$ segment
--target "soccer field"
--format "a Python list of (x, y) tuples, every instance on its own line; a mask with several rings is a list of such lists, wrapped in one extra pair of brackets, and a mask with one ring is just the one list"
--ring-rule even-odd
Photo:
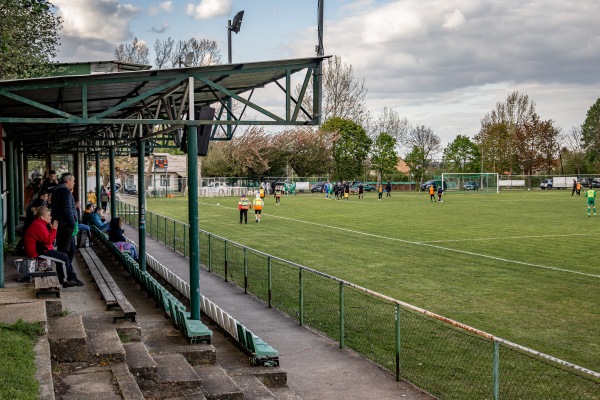
[[(279, 207), (273, 197), (267, 197), (261, 224), (256, 224), (251, 210), (248, 225), (239, 225), (238, 198), (200, 198), (199, 216), (201, 229), (273, 255), (301, 264), (461, 322), (503, 338), (596, 371), (600, 371), (600, 272), (595, 253), (600, 231), (600, 216), (588, 218), (584, 197), (571, 197), (570, 191), (548, 191), (535, 190), (494, 193), (445, 193), (443, 203), (431, 203), (427, 194), (394, 192), (391, 197), (379, 202), (375, 193), (368, 193), (362, 201), (351, 195), (350, 201), (328, 201), (322, 194), (304, 194), (283, 197)], [(148, 199), (148, 210), (187, 222), (187, 200), (183, 198)]]

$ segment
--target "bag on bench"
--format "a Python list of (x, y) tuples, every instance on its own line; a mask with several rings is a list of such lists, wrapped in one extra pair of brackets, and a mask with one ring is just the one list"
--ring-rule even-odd
[(92, 243), (90, 235), (90, 232), (86, 230), (80, 230), (77, 235), (77, 239), (76, 246), (78, 248), (85, 248), (92, 247)]

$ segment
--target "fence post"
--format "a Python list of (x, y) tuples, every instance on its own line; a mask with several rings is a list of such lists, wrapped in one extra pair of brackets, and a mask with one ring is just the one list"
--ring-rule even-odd
[(247, 260), (247, 248), (245, 247), (243, 248), (244, 252), (243, 254), (244, 258), (244, 293), (247, 294), (248, 282), (248, 272), (247, 267), (248, 269)]
[(339, 297), (340, 319), (340, 349), (344, 349), (344, 321), (345, 317), (344, 298), (345, 297), (344, 290), (344, 283), (340, 281), (339, 286)]
[(500, 349), (500, 345), (498, 341), (494, 340), (493, 343), (493, 400), (499, 400), (499, 382), (500, 376), (499, 378)]
[(176, 222), (177, 221), (173, 220), (173, 237), (174, 235), (173, 242), (173, 250), (176, 251), (177, 251), (176, 246)]
[(186, 251), (187, 249), (187, 243), (186, 230), (184, 225), (183, 234), (183, 256), (186, 257), (187, 257)]
[(159, 234), (159, 216), (160, 215), (156, 214), (156, 240), (160, 241)]
[(400, 381), (401, 357), (400, 359), (401, 353), (401, 333), (400, 329), (401, 323), (400, 309), (400, 305), (396, 303), (395, 312), (396, 316), (395, 327), (395, 332), (396, 344), (395, 342), (396, 350), (396, 381), (398, 382)]
[(303, 321), (304, 317), (304, 313), (303, 294), (303, 269), (299, 267), (299, 318), (300, 325), (301, 327), (304, 323)]
[(167, 241), (167, 218), (165, 217), (163, 217), (164, 221), (164, 239), (162, 241), (164, 244), (168, 246)]
[(212, 272), (212, 252), (211, 241), (212, 236), (210, 233), (208, 236), (208, 266), (209, 272)]
[(271, 258), (270, 256), (267, 258), (268, 262), (268, 308), (272, 308), (272, 269)]
[(228, 272), (228, 248), (227, 244), (228, 242), (229, 241), (225, 240), (224, 245), (224, 255), (225, 259), (224, 260), (224, 268), (225, 266), (224, 272), (225, 278), (225, 282), (228, 282), (228, 276), (227, 278)]

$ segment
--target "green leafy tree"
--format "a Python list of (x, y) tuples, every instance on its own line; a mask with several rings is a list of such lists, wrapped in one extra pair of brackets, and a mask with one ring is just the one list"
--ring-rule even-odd
[(372, 141), (367, 135), (364, 129), (358, 124), (351, 120), (335, 117), (326, 121), (321, 128), (324, 132), (334, 134), (333, 155), (336, 164), (335, 167), (336, 178), (343, 179), (354, 179), (360, 176), (364, 169), (364, 164), (368, 154)]
[(287, 131), (280, 135), (282, 144), (288, 150), (287, 158), (290, 165), (298, 176), (305, 176), (322, 175), (328, 172), (326, 167), (331, 164), (330, 160), (331, 156), (331, 144), (326, 137), (329, 136), (322, 131), (314, 129), (310, 127), (301, 127)]
[(219, 176), (232, 176), (241, 175), (241, 171), (234, 158), (233, 153), (234, 145), (229, 141), (211, 141), (209, 145), (209, 150), (206, 157), (202, 158), (202, 175), (210, 177)]
[(483, 172), (497, 172), (502, 173), (510, 170), (511, 160), (511, 148), (512, 140), (506, 124), (502, 123), (490, 123), (486, 122), (474, 139), (479, 146), (483, 163)]
[(417, 125), (411, 129), (407, 137), (407, 143), (413, 151), (415, 147), (421, 149), (421, 165), (419, 169), (423, 174), (427, 171), (427, 167), (431, 164), (431, 159), (434, 153), (437, 153), (440, 149), (441, 141), (439, 137), (433, 133), (432, 129), (423, 125)]
[(425, 153), (424, 149), (414, 145), (410, 152), (406, 155), (404, 160), (409, 168), (410, 174), (415, 177), (415, 181), (420, 182), (424, 180), (426, 169), (429, 165), (429, 160)]
[(478, 172), (481, 168), (480, 164), (481, 158), (479, 150), (477, 146), (469, 137), (462, 135), (458, 135), (453, 142), (448, 145), (444, 151), (444, 166), (448, 172), (459, 172), (463, 173), (468, 172)]
[(395, 173), (398, 162), (398, 157), (395, 150), (396, 144), (396, 139), (390, 135), (384, 132), (379, 134), (376, 138), (371, 149), (371, 168), (378, 172), (378, 182), (381, 182), (381, 178), (386, 175)]
[(565, 134), (560, 138), (563, 145), (559, 154), (561, 166), (561, 174), (570, 174), (575, 173), (578, 177), (583, 173), (587, 173), (587, 167), (584, 144), (580, 126), (573, 126), (570, 131)]
[(582, 137), (587, 159), (590, 163), (594, 163), (600, 160), (600, 98), (598, 98), (594, 105), (591, 106), (587, 113), (586, 118), (581, 128)]
[(58, 32), (61, 28), (62, 19), (51, 12), (52, 4), (46, 0), (0, 0), (0, 80), (15, 79), (48, 76), (56, 67), (51, 60), (56, 56), (59, 43)]

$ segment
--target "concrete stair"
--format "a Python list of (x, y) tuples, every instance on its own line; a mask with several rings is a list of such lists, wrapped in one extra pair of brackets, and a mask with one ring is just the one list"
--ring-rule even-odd
[(203, 382), (202, 386), (202, 390), (207, 400), (238, 400), (244, 398), (244, 394), (242, 391), (232, 378), (218, 365), (202, 365), (194, 367), (194, 369)]
[[(138, 311), (137, 322), (126, 321), (112, 322), (113, 311), (106, 311), (104, 302), (95, 296), (87, 298), (85, 292), (72, 290), (59, 299), (22, 300), (21, 309), (13, 309), (13, 300), (4, 302), (8, 321), (11, 315), (25, 315), (29, 321), (40, 321), (46, 324), (48, 335), (38, 344), (39, 362), (40, 399), (51, 400), (57, 398), (68, 400), (82, 399), (101, 400), (123, 399), (132, 400), (152, 399), (161, 400), (226, 400), (265, 399), (298, 400), (298, 396), (286, 387), (287, 373), (280, 368), (250, 367), (247, 356), (219, 329), (215, 327), (212, 344), (189, 345), (181, 334), (145, 294), (126, 276), (118, 276), (118, 268), (115, 272), (117, 283), (124, 283), (122, 290)], [(92, 285), (85, 284), (84, 289), (93, 289)]]
[(56, 360), (60, 362), (82, 362), (87, 360), (89, 355), (88, 348), (87, 335), (83, 323), (81, 315), (71, 315), (62, 317), (53, 317), (48, 320), (48, 339), (52, 356)]
[(101, 331), (91, 330), (87, 331), (90, 343), (90, 352), (99, 359), (111, 363), (109, 364), (124, 362), (125, 360), (125, 351), (117, 332), (115, 329), (110, 329)]
[(150, 354), (146, 346), (141, 342), (131, 342), (133, 343), (128, 343), (123, 346), (126, 354), (126, 362), (129, 369), (140, 385), (143, 388), (145, 381), (152, 381), (156, 382), (158, 379), (157, 371), (159, 367)]

